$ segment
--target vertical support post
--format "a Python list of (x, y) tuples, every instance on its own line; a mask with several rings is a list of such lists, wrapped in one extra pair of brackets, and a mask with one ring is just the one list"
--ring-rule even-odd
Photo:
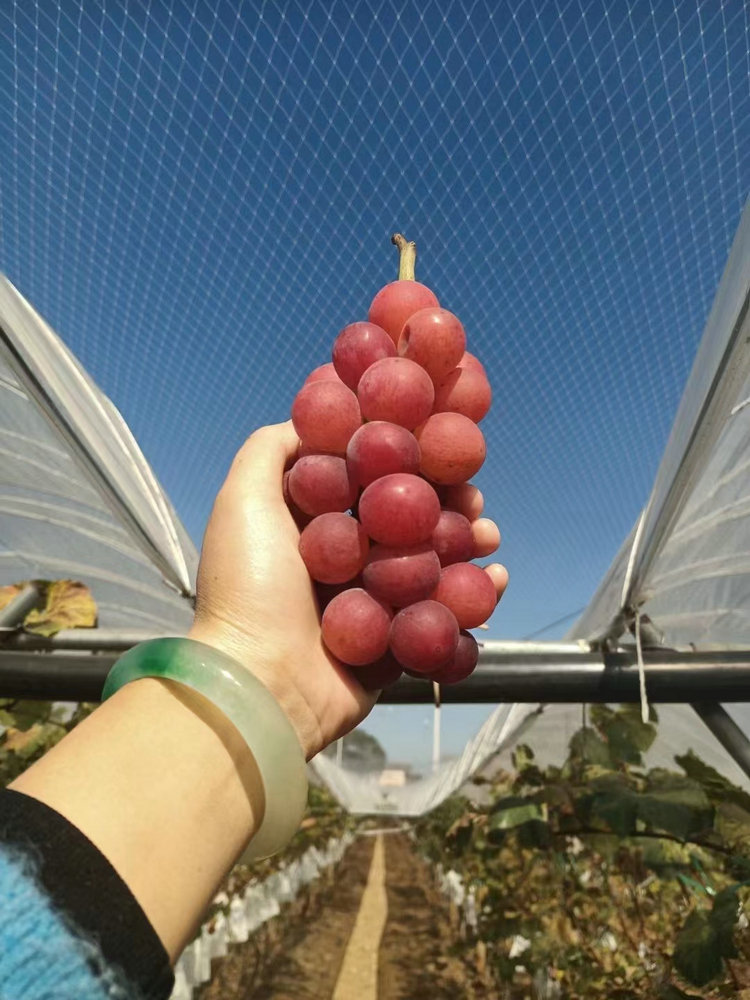
[(433, 682), (434, 702), (433, 731), (433, 742), (432, 765), (433, 773), (439, 768), (441, 750), (440, 741), (440, 721), (441, 723), (440, 714), (441, 703), (440, 694), (440, 687), (438, 683)]
[(750, 777), (750, 741), (747, 736), (728, 714), (721, 704), (714, 702), (692, 703), (693, 708), (713, 734), (744, 772)]
[(339, 767), (343, 767), (343, 751), (344, 737), (342, 737), (337, 741), (336, 748), (336, 763)]

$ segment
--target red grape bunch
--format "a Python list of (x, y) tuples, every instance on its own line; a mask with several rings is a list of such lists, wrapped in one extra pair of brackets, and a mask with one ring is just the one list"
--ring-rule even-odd
[(347, 325), (333, 342), (332, 361), (313, 370), (292, 404), (292, 420), (300, 441), (299, 457), (285, 476), (285, 497), (301, 529), (299, 551), (315, 584), (322, 611), (322, 635), (329, 652), (351, 668), (364, 686), (374, 690), (395, 682), (403, 671), (442, 683), (456, 683), (471, 674), (478, 660), (478, 643), (467, 630), (481, 626), (496, 606), (497, 592), (490, 575), (470, 560), (489, 553), (477, 545), (468, 512), (477, 491), (466, 482), (483, 466), (486, 442), (478, 425), (490, 408), (491, 390), (483, 365), (467, 351), (465, 331), (457, 316), (440, 306), (434, 292), (414, 279), (415, 246), (398, 233), (392, 239), (401, 252), (399, 279), (383, 287), (372, 300), (367, 321)]

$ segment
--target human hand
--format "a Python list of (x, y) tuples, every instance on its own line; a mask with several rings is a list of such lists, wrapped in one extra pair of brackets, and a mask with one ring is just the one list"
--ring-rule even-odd
[[(319, 611), (312, 582), (298, 551), (299, 531), (282, 497), (283, 472), (297, 456), (299, 441), (290, 422), (256, 430), (241, 448), (217, 497), (205, 535), (198, 576), (195, 620), (188, 637), (213, 645), (239, 661), (265, 684), (286, 712), (295, 729), (307, 759), (356, 726), (367, 715), (376, 701), (376, 693), (366, 691), (356, 680), (356, 671), (345, 667), (326, 650), (321, 637)], [(487, 555), (499, 545), (499, 534), (493, 522), (481, 518), (482, 497), (474, 487), (465, 487), (457, 505), (473, 521), (477, 556)], [(488, 568), (500, 597), (507, 583), (507, 571), (497, 565)]]

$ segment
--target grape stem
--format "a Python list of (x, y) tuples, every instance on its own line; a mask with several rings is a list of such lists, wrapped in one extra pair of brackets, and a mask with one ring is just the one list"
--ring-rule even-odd
[(399, 233), (392, 235), (391, 242), (398, 247), (400, 255), (398, 280), (415, 280), (415, 265), (417, 253), (416, 243), (413, 241), (407, 241), (405, 237)]

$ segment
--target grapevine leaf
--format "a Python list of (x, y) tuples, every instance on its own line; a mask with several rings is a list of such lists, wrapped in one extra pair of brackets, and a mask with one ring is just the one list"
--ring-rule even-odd
[(684, 841), (691, 835), (710, 828), (713, 817), (712, 811), (708, 813), (708, 822), (706, 822), (706, 814), (687, 805), (660, 797), (649, 795), (643, 795), (638, 798), (637, 805), (637, 816), (651, 829), (668, 833)]
[(653, 725), (642, 723), (640, 719), (617, 716), (605, 731), (612, 759), (636, 765), (642, 764), (642, 753), (649, 749), (656, 736), (656, 729)]
[(719, 951), (717, 934), (708, 912), (704, 910), (697, 910), (690, 914), (677, 937), (673, 958), (675, 968), (687, 981), (699, 987), (707, 984), (722, 972), (722, 959)]
[(737, 954), (733, 939), (735, 927), (740, 911), (737, 886), (729, 886), (715, 896), (710, 917), (712, 925), (716, 934), (719, 953), (725, 958), (736, 958)]
[(642, 764), (642, 756), (632, 737), (630, 728), (625, 720), (615, 719), (606, 729), (607, 742), (612, 759), (617, 762), (638, 765)]
[(726, 802), (717, 806), (714, 827), (715, 831), (728, 843), (732, 845), (742, 845), (746, 840), (750, 826), (750, 812), (732, 802)]
[(745, 881), (750, 879), (750, 859), (741, 855), (732, 855), (728, 860), (728, 873), (733, 877), (739, 881)]
[(683, 840), (691, 836), (711, 829), (714, 822), (714, 809), (705, 791), (697, 782), (678, 774), (659, 769), (654, 769), (648, 773), (648, 791), (638, 799), (638, 818), (651, 828), (669, 833)]
[(609, 706), (605, 704), (593, 704), (589, 710), (589, 718), (592, 726), (599, 730), (603, 733), (605, 728), (612, 720), (615, 716), (615, 711)]
[(570, 740), (570, 757), (574, 760), (579, 760), (608, 767), (613, 766), (608, 746), (600, 736), (592, 729), (584, 728), (577, 731)]
[(529, 848), (543, 848), (549, 846), (552, 842), (552, 834), (547, 820), (532, 819), (521, 824), (518, 828), (518, 832), (519, 842), (522, 847)]
[(534, 761), (534, 752), (527, 744), (519, 744), (515, 749), (511, 755), (511, 760), (514, 767), (517, 771), (521, 772)]
[(61, 629), (83, 627), (95, 627), (97, 619), (97, 608), (90, 591), (83, 583), (70, 580), (60, 580), (50, 582), (46, 589), (44, 608), (29, 612), (25, 621), (25, 627), (28, 631), (45, 636), (51, 636)]
[(626, 837), (635, 831), (636, 819), (638, 811), (638, 797), (627, 788), (605, 791), (594, 795), (591, 804), (591, 813), (593, 817), (605, 822), (612, 831), (622, 837)]
[(721, 802), (731, 801), (740, 806), (750, 813), (750, 794), (734, 785), (711, 766), (705, 763), (690, 750), (684, 755), (675, 757), (675, 761), (685, 772), (688, 777), (700, 784), (711, 800)]
[(494, 813), (490, 823), (490, 828), (494, 830), (509, 830), (532, 821), (540, 821), (546, 824), (547, 818), (547, 804), (528, 803), (523, 805), (514, 805)]
[(25, 730), (32, 726), (34, 723), (47, 721), (51, 711), (52, 703), (48, 701), (41, 701), (25, 700), (21, 699), (14, 702), (12, 710), (9, 714), (14, 718), (10, 725), (21, 730)]

